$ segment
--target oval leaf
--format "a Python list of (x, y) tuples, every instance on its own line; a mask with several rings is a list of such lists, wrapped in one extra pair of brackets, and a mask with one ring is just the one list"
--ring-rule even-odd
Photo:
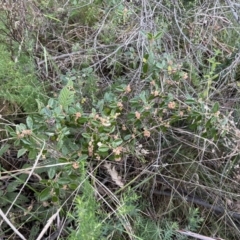
[(52, 167), (48, 169), (48, 175), (50, 179), (53, 179), (56, 173), (56, 169), (53, 167)]
[(109, 147), (102, 146), (98, 148), (98, 151), (101, 152), (107, 152), (109, 149)]
[(77, 161), (82, 161), (87, 159), (88, 157), (88, 155), (84, 154), (80, 156)]
[(82, 133), (82, 136), (85, 138), (90, 139), (92, 137), (87, 133)]
[(18, 158), (24, 155), (27, 151), (27, 149), (23, 148), (19, 150), (18, 149), (17, 158)]
[(122, 139), (118, 139), (112, 142), (112, 147), (115, 148), (122, 144), (123, 142), (123, 140)]
[(8, 144), (6, 144), (2, 146), (0, 150), (0, 158), (10, 147), (10, 145)]
[(212, 111), (213, 113), (217, 113), (219, 109), (219, 103), (217, 102), (216, 101), (213, 107), (212, 106)]
[(27, 125), (29, 129), (32, 129), (33, 127), (33, 121), (31, 117), (29, 115), (26, 120)]
[(41, 201), (45, 201), (51, 197), (51, 188), (48, 187), (44, 189), (39, 195), (39, 200)]

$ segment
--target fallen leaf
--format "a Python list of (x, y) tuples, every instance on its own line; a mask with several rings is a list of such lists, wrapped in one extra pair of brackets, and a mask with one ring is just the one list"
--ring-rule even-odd
[(112, 168), (111, 164), (105, 163), (104, 166), (107, 170), (107, 171), (111, 177), (112, 179), (116, 184), (117, 185), (120, 187), (123, 187), (124, 185), (124, 184), (121, 179), (121, 176), (119, 176), (117, 170), (116, 172), (115, 166), (113, 167)]

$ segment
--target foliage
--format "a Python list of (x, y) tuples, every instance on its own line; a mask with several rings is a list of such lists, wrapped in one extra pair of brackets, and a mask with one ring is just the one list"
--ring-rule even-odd
[(94, 0), (92, 4), (91, 4), (87, 1), (75, 1), (71, 1), (73, 5), (73, 6), (77, 6), (71, 10), (73, 11), (70, 11), (69, 22), (69, 23), (74, 24), (76, 23), (89, 26), (93, 26), (98, 20), (99, 14), (101, 14), (101, 12), (98, 5), (99, 5), (100, 0)]
[(73, 229), (69, 239), (84, 239), (88, 240), (101, 239), (101, 230), (103, 227), (97, 216), (97, 214), (99, 214), (97, 202), (95, 200), (94, 195), (94, 191), (90, 183), (85, 178), (84, 164), (82, 161), (80, 169), (82, 181), (81, 188), (82, 195), (81, 196), (76, 196), (75, 201), (76, 206), (75, 207), (75, 213), (73, 217), (75, 217), (77, 225), (77, 230), (76, 228), (73, 232)]
[(189, 220), (188, 226), (189, 230), (194, 231), (194, 232), (197, 231), (204, 220), (204, 219), (199, 216), (199, 209), (197, 208), (194, 209), (190, 208), (189, 211), (188, 221)]
[[(139, 148), (139, 141), (143, 138), (149, 139), (157, 131), (168, 132), (172, 127), (186, 125), (201, 138), (217, 141), (227, 132), (221, 130), (223, 125), (228, 123), (224, 117), (220, 115), (218, 103), (214, 104), (211, 109), (202, 101), (187, 96), (179, 101), (174, 98), (173, 92), (178, 90), (178, 83), (185, 75), (178, 66), (178, 70), (172, 72), (176, 67), (173, 62), (169, 63), (168, 55), (159, 64), (152, 55), (152, 60), (146, 58), (143, 68), (143, 74), (152, 74), (151, 81), (137, 96), (130, 85), (121, 84), (108, 91), (97, 103), (93, 100), (87, 103), (83, 101), (82, 96), (73, 77), (67, 77), (68, 81), (56, 98), (50, 98), (46, 106), (38, 100), (39, 113), (28, 117), (25, 124), (16, 125), (16, 130), (6, 125), (6, 129), (15, 141), (14, 145), (19, 147), (18, 158), (27, 153), (30, 159), (35, 159), (42, 146), (41, 141), (46, 141), (47, 145), (43, 153), (43, 159), (52, 159), (56, 166), (47, 169), (48, 179), (40, 182), (47, 187), (37, 194), (41, 201), (51, 201), (60, 205), (66, 198), (67, 190), (76, 189), (77, 183), (82, 181), (78, 171), (84, 160), (96, 159), (100, 161), (107, 159), (114, 162), (119, 161), (128, 154), (133, 154), (147, 162), (147, 155), (153, 148)], [(94, 214), (94, 203), (88, 199), (92, 197), (88, 191), (83, 188), (83, 192), (87, 191), (87, 200), (83, 197), (77, 198), (78, 220), (87, 217), (85, 221), (89, 223), (91, 215), (93, 220), (91, 227), (96, 226), (97, 230), (101, 226), (96, 220)], [(155, 82), (157, 69), (165, 71), (168, 76), (172, 76), (173, 84)], [(123, 205), (116, 211), (119, 219), (126, 214), (130, 214), (131, 208), (124, 209)], [(189, 215), (190, 227), (195, 230), (198, 222), (194, 222), (196, 211)], [(116, 171), (115, 176), (111, 174), (112, 179), (120, 187), (124, 186)], [(75, 232), (76, 236), (81, 236), (90, 230)], [(164, 231), (167, 240), (174, 233)], [(161, 88), (168, 88), (168, 93), (161, 92)], [(92, 103), (92, 109), (89, 113), (89, 103)], [(67, 164), (63, 170), (60, 163)], [(80, 212), (86, 208), (89, 212)], [(145, 71), (146, 64), (149, 70)], [(128, 200), (122, 201), (125, 205)], [(57, 155), (52, 152), (57, 150)]]
[[(239, 54), (234, 52), (237, 48), (234, 43), (239, 37), (238, 28), (233, 15), (221, 11), (223, 3), (195, 1), (163, 1), (165, 7), (153, 0), (140, 4), (136, 1), (58, 1), (50, 0), (37, 2), (27, 0), (0, 6), (1, 38), (0, 82), (1, 111), (1, 132), (0, 165), (3, 182), (1, 186), (1, 208), (14, 225), (28, 239), (37, 239), (43, 229), (45, 238), (57, 237), (67, 239), (187, 239), (177, 232), (178, 228), (207, 235), (216, 235), (238, 239), (239, 230), (233, 227), (237, 220), (229, 210), (239, 206), (238, 186), (239, 172), (239, 133), (235, 100), (240, 89), (236, 80)], [(20, 108), (26, 117), (21, 119), (21, 123), (15, 124), (4, 117), (17, 112), (15, 108)], [(16, 237), (15, 232), (5, 221), (0, 235), (9, 239)], [(223, 212), (231, 221), (223, 217), (216, 221), (215, 215), (225, 205)], [(52, 217), (55, 213), (59, 213), (55, 222)], [(235, 38), (230, 40), (228, 33)]]
[[(9, 54), (4, 47), (1, 47), (0, 52), (1, 56), (0, 65), (0, 82), (1, 86), (0, 93), (0, 98), (3, 100), (8, 101), (12, 104), (17, 104), (19, 108), (21, 108), (26, 112), (31, 112), (36, 111), (37, 104), (36, 99), (42, 100), (42, 102), (45, 98), (43, 85), (42, 85), (37, 81), (36, 77), (30, 67), (31, 62), (29, 61), (25, 64), (29, 69), (28, 73), (26, 70), (20, 69), (19, 64), (15, 64), (11, 59)], [(11, 109), (5, 109), (5, 114), (12, 114)]]

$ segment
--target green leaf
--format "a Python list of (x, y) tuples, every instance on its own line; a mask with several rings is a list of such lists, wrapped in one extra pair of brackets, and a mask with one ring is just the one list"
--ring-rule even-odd
[(54, 136), (56, 134), (53, 132), (46, 132), (44, 133), (48, 136)]
[(38, 105), (38, 109), (39, 111), (44, 108), (44, 105), (40, 100), (36, 99), (37, 105)]
[(54, 111), (56, 117), (57, 117), (62, 114), (62, 110), (60, 106), (59, 106), (55, 108)]
[[(29, 198), (28, 198), (22, 194), (18, 196), (17, 196), (18, 192), (9, 192), (4, 196), (7, 198), (7, 202), (11, 202), (15, 201), (13, 202), (17, 205), (25, 205), (25, 203), (29, 202)], [(15, 198), (16, 200), (16, 201), (14, 200)], [(2, 203), (2, 198), (1, 201)], [(17, 200), (16, 198), (17, 197)]]
[(121, 139), (119, 139), (112, 142), (112, 147), (115, 148), (122, 144), (123, 142), (123, 140)]
[(152, 33), (147, 33), (147, 36), (148, 40), (152, 40), (154, 37)]
[(44, 115), (50, 118), (51, 116), (52, 118), (52, 111), (46, 107), (40, 110), (40, 112), (41, 115)]
[(21, 183), (17, 181), (14, 181), (10, 183), (7, 185), (7, 192), (15, 192), (13, 191), (17, 190), (18, 187)]
[(20, 139), (18, 139), (14, 142), (14, 146), (19, 146), (20, 144)]
[(124, 135), (124, 140), (128, 140), (131, 139), (132, 135), (130, 134), (125, 136)]
[(59, 199), (56, 195), (52, 197), (52, 202), (55, 203), (59, 201)]
[(156, 63), (156, 67), (160, 69), (166, 69), (166, 62), (163, 60), (161, 63), (159, 62)]
[(15, 137), (16, 136), (18, 135), (16, 133), (10, 126), (6, 125), (5, 124), (5, 129), (6, 129), (9, 134), (10, 132), (10, 135)]
[(32, 129), (33, 127), (33, 121), (31, 117), (29, 115), (26, 120), (27, 125), (29, 129)]
[(40, 226), (40, 222), (35, 222), (33, 226), (31, 228), (30, 233), (28, 239), (30, 240), (37, 239), (38, 233), (39, 235)]
[(74, 190), (78, 188), (78, 184), (74, 183), (72, 183), (68, 185), (71, 190)]
[(65, 163), (70, 161), (66, 158), (60, 158), (57, 160), (61, 163)]
[(16, 126), (16, 131), (18, 132), (22, 132), (22, 131), (27, 129), (26, 125), (22, 123), (21, 123), (17, 125)]
[(84, 138), (91, 139), (91, 136), (87, 133), (82, 133), (82, 135)]
[(73, 82), (70, 80), (69, 80), (67, 85), (61, 90), (58, 98), (59, 102), (60, 105), (65, 109), (67, 109), (70, 105), (71, 104), (72, 104), (74, 100), (74, 96), (75, 92), (73, 89)]
[(43, 14), (44, 17), (54, 20), (58, 22), (62, 22), (60, 20), (56, 18), (49, 14)]
[(144, 91), (142, 91), (139, 96), (140, 98), (143, 102), (144, 103), (146, 104), (147, 102), (146, 96), (146, 92)]
[(60, 139), (57, 144), (57, 149), (60, 150), (62, 148), (63, 144), (64, 143), (62, 139)]
[(80, 156), (77, 161), (82, 161), (87, 159), (88, 157), (88, 155), (84, 154)]
[(58, 184), (63, 184), (61, 185), (69, 184), (71, 181), (72, 180), (68, 177), (63, 177), (58, 179)]
[(147, 73), (148, 71), (148, 64), (146, 62), (143, 66), (143, 73)]
[(68, 111), (69, 115), (75, 115), (77, 111), (74, 107), (69, 107)]
[(64, 145), (63, 144), (61, 151), (65, 157), (69, 152), (69, 150), (70, 150), (68, 146)]
[(39, 195), (39, 200), (41, 201), (45, 201), (49, 199), (50, 197), (51, 199), (51, 188), (49, 187), (45, 188)]
[(130, 103), (139, 103), (140, 101), (139, 97), (137, 97), (139, 96), (135, 97), (129, 100)]
[(102, 146), (98, 148), (98, 151), (101, 152), (107, 152), (109, 149), (110, 148), (106, 146)]
[(48, 106), (52, 108), (54, 108), (54, 106), (55, 100), (52, 98), (50, 98), (48, 102)]
[(77, 119), (77, 123), (86, 123), (89, 119), (88, 118), (83, 116), (84, 117), (81, 117)]
[(156, 39), (160, 38), (162, 36), (163, 32), (161, 32), (157, 33), (154, 37)]
[(17, 158), (18, 158), (24, 155), (27, 151), (27, 149), (23, 148), (19, 150), (18, 149)]
[(215, 113), (219, 110), (219, 103), (217, 101), (212, 108), (212, 112)]
[(50, 169), (49, 167), (47, 173), (48, 171), (48, 177), (51, 179), (53, 179), (56, 174), (56, 168), (55, 167), (51, 167)]
[(2, 146), (0, 150), (0, 157), (9, 149), (10, 145), (8, 144), (6, 144)]

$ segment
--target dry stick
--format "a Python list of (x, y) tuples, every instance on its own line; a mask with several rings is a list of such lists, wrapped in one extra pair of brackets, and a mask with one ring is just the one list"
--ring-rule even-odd
[(0, 179), (1, 180), (12, 178), (16, 177), (17, 175), (24, 174), (30, 174), (30, 173), (34, 176), (36, 176), (39, 180), (40, 182), (42, 179), (39, 175), (35, 173), (31, 173), (30, 171), (24, 170), (23, 171), (15, 172), (17, 173), (6, 176), (1, 176)]
[(236, 3), (231, 3), (234, 5), (238, 7), (240, 7), (240, 4)]
[(1, 209), (0, 210), (0, 214), (3, 219), (11, 228), (22, 240), (26, 240), (26, 239), (16, 228), (10, 221)]
[(58, 215), (61, 209), (61, 206), (56, 213), (51, 216), (47, 222), (47, 223), (44, 227), (36, 240), (41, 240), (43, 236), (50, 226), (55, 219)]
[[(210, 209), (217, 214), (222, 214), (226, 213), (231, 217), (235, 219), (240, 220), (240, 214), (235, 212), (225, 210), (225, 208), (219, 206), (215, 206), (197, 197), (188, 196), (188, 195), (183, 192), (179, 192), (184, 195), (182, 197), (188, 202), (193, 203), (199, 205), (208, 209)], [(162, 191), (154, 190), (153, 193), (154, 194), (158, 195), (171, 196), (179, 198), (181, 198), (181, 196), (174, 194), (169, 190), (170, 191)]]
[(239, 17), (236, 11), (235, 10), (234, 5), (233, 7), (233, 2), (232, 2), (229, 0), (225, 0), (225, 1), (228, 5), (229, 6), (232, 13), (236, 21), (239, 23)]
[(217, 238), (207, 237), (203, 235), (191, 232), (192, 231), (181, 230), (177, 230), (177, 232), (182, 234), (188, 236), (203, 240), (225, 240), (221, 238)]
[[(58, 166), (62, 166), (71, 165), (73, 164), (69, 162), (65, 163), (61, 163), (46, 165), (40, 165), (35, 168), (36, 169), (46, 168), (50, 168)], [(9, 171), (1, 172), (1, 174), (7, 174), (7, 173), (11, 174), (20, 172), (21, 173), (26, 173), (26, 171), (29, 175), (31, 169), (33, 168), (29, 167), (28, 168), (20, 169)], [(0, 177), (0, 181), (2, 179), (5, 179), (5, 176), (1, 176), (3, 177)], [(34, 174), (33, 172), (32, 175), (36, 176), (35, 172)], [(24, 172), (21, 171), (25, 170), (24, 171)], [(40, 177), (39, 175), (38, 179)]]
[(96, 36), (94, 38), (94, 48), (96, 52), (97, 42), (97, 38), (101, 31), (108, 16), (109, 16), (110, 12), (113, 8), (109, 9), (109, 10), (104, 18), (100, 27), (96, 34)]
[[(89, 50), (84, 50), (86, 49), (74, 52), (63, 54), (57, 56), (49, 57), (49, 60), (57, 60), (69, 57), (73, 57), (73, 56), (82, 54), (87, 52)], [(98, 47), (96, 47), (96, 49), (100, 49), (114, 47), (119, 46), (119, 44), (112, 44), (110, 45), (105, 45), (107, 46), (103, 45)], [(45, 63), (45, 60), (42, 60), (37, 63), (38, 65), (39, 66)]]

